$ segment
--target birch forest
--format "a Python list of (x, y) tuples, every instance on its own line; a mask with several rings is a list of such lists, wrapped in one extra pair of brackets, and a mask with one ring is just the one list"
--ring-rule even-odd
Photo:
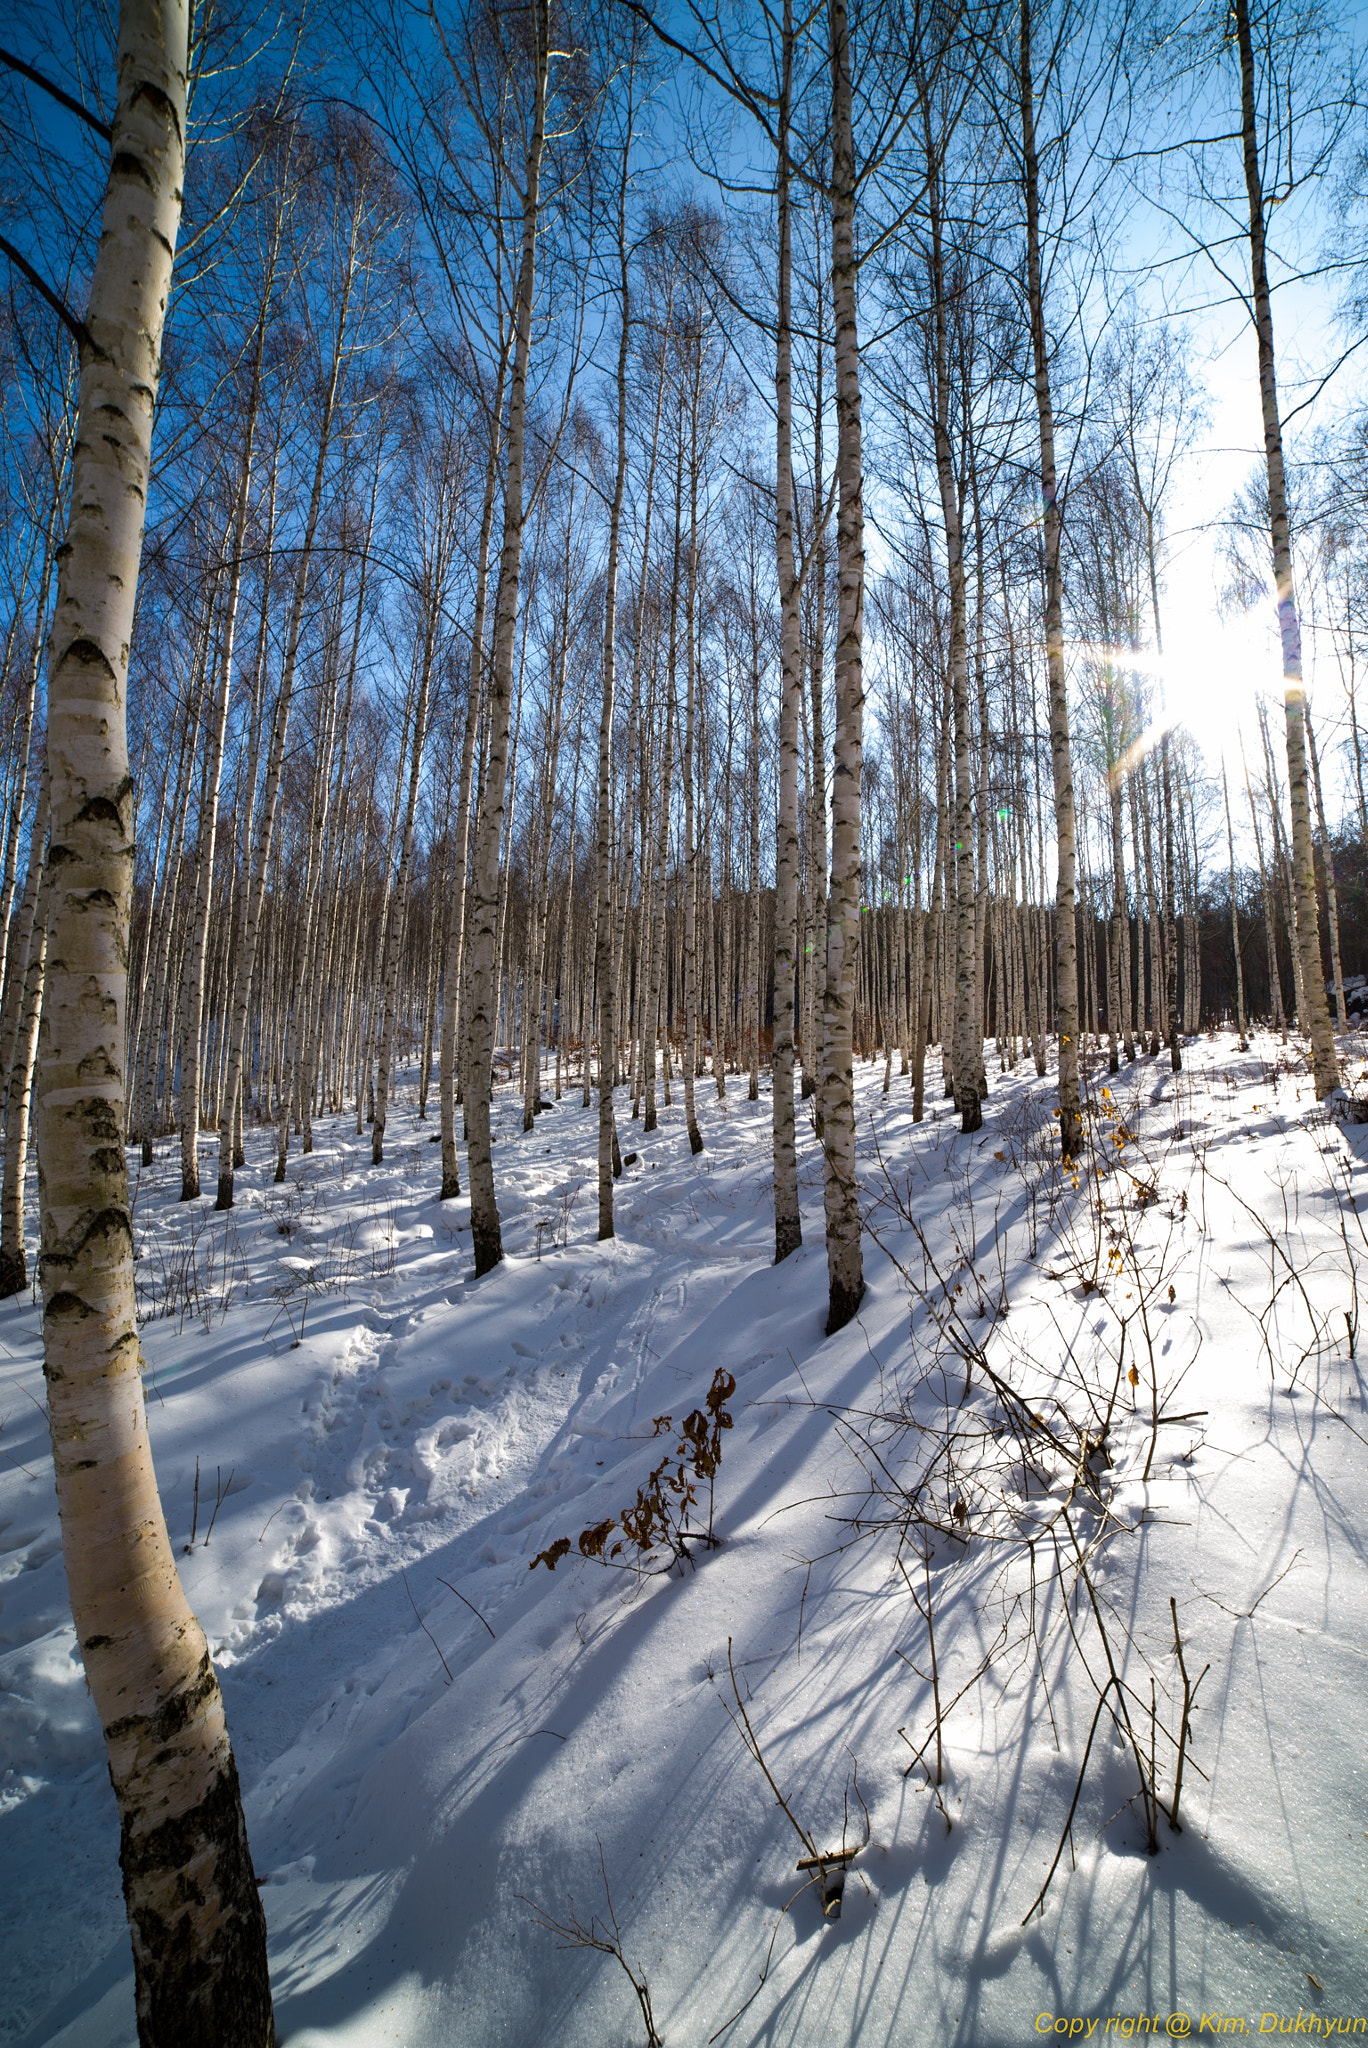
[[(36, 1888), (5, 1890), (0, 2043), (377, 2043), (1005, 2042), (1141, 2014), (1355, 2017), (1362, 1941), (1298, 1875), (1246, 1892), (1277, 1774), (1237, 1728), (1251, 1606), (1293, 1556), (1326, 1658), (1364, 1625), (1365, 1393), (1357, 1362), (1368, 1100), (1368, 711), (1356, 695), (1368, 635), (1367, 154), (1358, 10), (1290, 0), (287, 0), (10, 0), (0, 11), (0, 1021), (3, 1554), (36, 1567), (0, 1588), (0, 1821)], [(1314, 1412), (1302, 1472), (1217, 1509), (1216, 1445), (1272, 1443), (1231, 1389)], [(1339, 1692), (1273, 1662), (1273, 1689), (1303, 1687), (1308, 1754)], [(1341, 1796), (1330, 1752), (1304, 1765), (1308, 1815)], [(693, 1780), (675, 1684), (707, 1697)], [(1234, 1514), (1259, 1566), (1208, 1549)], [(1363, 1841), (1325, 1880), (1361, 1883)], [(1171, 1953), (1156, 1897), (1182, 1894)]]

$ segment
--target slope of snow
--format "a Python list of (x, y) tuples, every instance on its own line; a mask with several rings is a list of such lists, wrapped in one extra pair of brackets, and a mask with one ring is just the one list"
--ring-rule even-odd
[[(568, 1096), (523, 1136), (519, 1103), (501, 1103), (496, 1161), (508, 1259), (481, 1282), (471, 1279), (467, 1203), (436, 1203), (429, 1128), (398, 1114), (385, 1167), (342, 1118), (272, 1187), (269, 1133), (256, 1137), (233, 1216), (179, 1203), (171, 1150), (138, 1185), (149, 1410), (170, 1523), (184, 1571), (221, 1672), (271, 1931), (279, 2036), (296, 2048), (643, 2041), (634, 1989), (612, 1956), (559, 1942), (545, 1921), (606, 1920), (605, 1887), (668, 2048), (701, 2048), (749, 1998), (729, 2042), (1019, 2042), (1056, 2016), (1170, 2013), (1333, 2017), (1368, 2012), (1367, 1409), (1350, 1340), (1368, 1267), (1366, 1133), (1317, 1111), (1295, 1053), (1262, 1034), (1243, 1057), (1228, 1039), (1192, 1042), (1180, 1077), (1161, 1059), (1093, 1078), (1092, 1162), (1076, 1188), (1052, 1162), (1049, 1082), (994, 1072), (983, 1132), (964, 1140), (941, 1102), (914, 1127), (907, 1082), (858, 1069), (869, 1291), (857, 1322), (826, 1340), (819, 1150), (803, 1118), (804, 1250), (771, 1267), (768, 1106), (699, 1086), (706, 1151), (690, 1160), (677, 1105), (649, 1139), (627, 1123), (616, 1241), (594, 1241), (595, 1115)], [(30, 1301), (0, 1308), (0, 2043), (105, 2048), (135, 2040), (113, 1805), (69, 1620), (45, 1436), (37, 1311)], [(738, 1380), (716, 1486), (719, 1545), (676, 1573), (643, 1576), (570, 1556), (552, 1574), (528, 1564), (550, 1542), (620, 1512), (662, 1454), (654, 1420), (699, 1406), (718, 1366)], [(1135, 1746), (1171, 1800), (1181, 1696), (1171, 1597), (1196, 1693), (1180, 1819), (1147, 1856)], [(804, 1847), (743, 1738), (742, 1705), (779, 1791), (819, 1850), (858, 1845), (835, 1922), (794, 1869)], [(942, 1714), (942, 1785), (935, 1772), (929, 1598)], [(1076, 1790), (1071, 1834), (1041, 1909), (1022, 1925), (1058, 1849)]]

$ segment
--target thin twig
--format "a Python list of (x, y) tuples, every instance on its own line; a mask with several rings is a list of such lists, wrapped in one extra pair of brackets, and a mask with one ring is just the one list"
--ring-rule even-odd
[(213, 1527), (223, 1500), (229, 1493), (235, 1473), (235, 1467), (231, 1468), (226, 1485), (221, 1483), (221, 1467), (216, 1466), (216, 1501), (205, 1539), (205, 1546), (207, 1547), (211, 1536)]
[(437, 1640), (419, 1612), (406, 1576), (406, 1572), (401, 1567), (401, 1577), (416, 1619), (435, 1649), (446, 1675), (448, 1683), (454, 1682), (453, 1675)]
[[(731, 1716), (735, 1722), (738, 1717), (744, 1729), (744, 1739), (767, 1780), (779, 1804), (811, 1857), (818, 1858), (815, 1841), (797, 1820), (778, 1785), (765, 1760), (740, 1694), (733, 1661), (732, 1638), (728, 1637), (728, 1662), (738, 1713)], [(724, 1706), (731, 1715), (732, 1710), (723, 1700)]]
[(445, 1586), (480, 1620), (490, 1634), (492, 1639), (497, 1640), (494, 1631), (483, 1615), (455, 1586), (438, 1574), (439, 1582)]
[(1021, 1923), (1024, 1927), (1042, 1906), (1065, 1847), (1071, 1836), (1072, 1825), (1083, 1783), (1097, 1726), (1103, 1710), (1111, 1683), (1110, 1679), (1099, 1697), (1064, 1827), (1053, 1859), (1040, 1890)]

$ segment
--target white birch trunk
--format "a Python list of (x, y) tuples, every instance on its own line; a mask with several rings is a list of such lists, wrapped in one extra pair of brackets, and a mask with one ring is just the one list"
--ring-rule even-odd
[(792, 436), (792, 220), (789, 145), (793, 54), (792, 0), (784, 0), (782, 66), (778, 129), (777, 203), (778, 215), (778, 291), (775, 384), (776, 406), (776, 552), (780, 615), (780, 693), (774, 949), (774, 1027), (772, 1061), (772, 1106), (775, 1263), (780, 1262), (799, 1247), (802, 1239), (797, 1170), (794, 1087), (799, 876), (801, 863), (798, 805), (802, 673), (800, 591), (795, 565)]
[(1060, 1138), (1062, 1158), (1069, 1163), (1079, 1155), (1082, 1141), (1079, 1065), (1079, 1003), (1077, 951), (1075, 806), (1063, 638), (1061, 547), (1061, 515), (1058, 501), (1054, 418), (1044, 306), (1039, 219), (1039, 181), (1032, 74), (1030, 0), (1021, 0), (1019, 77), (1024, 191), (1027, 234), (1027, 288), (1039, 437), (1041, 488), (1044, 513), (1045, 619), (1050, 741), (1058, 855), (1055, 915), (1056, 1007), (1059, 1029)]
[(1299, 1020), (1310, 1039), (1316, 1097), (1323, 1099), (1339, 1086), (1339, 1071), (1323, 975), (1307, 780), (1301, 630), (1295, 592), (1265, 241), (1264, 202), (1256, 120), (1256, 83), (1248, 0), (1233, 0), (1241, 73), (1241, 120), (1244, 167), (1249, 214), (1249, 235), (1274, 576), (1278, 607), (1285, 691), (1285, 715), (1292, 836), (1291, 858), (1296, 946), (1306, 1007)]
[(490, 1145), (492, 1074), (499, 978), (500, 856), (503, 835), (514, 675), (514, 650), (525, 516), (524, 491), (527, 385), (530, 355), (541, 166), (545, 135), (550, 23), (547, 0), (532, 0), (534, 67), (532, 124), (525, 161), (520, 264), (514, 303), (514, 355), (510, 382), (503, 534), (489, 679), (489, 732), (483, 793), (474, 858), (468, 1033), (470, 1073), (465, 1092), (473, 1246), (477, 1276), (492, 1269), (503, 1257)]
[(144, 2048), (262, 2048), (274, 2040), (262, 1916), (221, 1697), (203, 1634), (183, 1595), (162, 1513), (147, 1433), (134, 1293), (132, 1228), (124, 1144), (125, 1018), (134, 818), (126, 739), (127, 672), (147, 491), (160, 346), (183, 183), (188, 15), (179, 0), (123, 0), (110, 174), (81, 357), (80, 410), (69, 528), (60, 560), (49, 699), (52, 900), (37, 1089), (46, 1377), (66, 1573), (87, 1680), (104, 1728), (121, 1825), (121, 1864), (133, 1942), (138, 2029)]
[(853, 1081), (853, 1014), (860, 935), (864, 552), (861, 405), (855, 237), (856, 196), (849, 27), (846, 0), (829, 0), (832, 151), (831, 218), (831, 271), (838, 428), (838, 616), (835, 661), (836, 722), (832, 803), (832, 845), (823, 1006), (822, 1103), (829, 1294), (828, 1335), (840, 1330), (857, 1313), (864, 1291), (856, 1156)]

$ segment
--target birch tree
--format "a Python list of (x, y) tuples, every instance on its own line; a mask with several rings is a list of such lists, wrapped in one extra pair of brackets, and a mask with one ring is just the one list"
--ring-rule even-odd
[[(1309, 796), (1301, 626), (1294, 582), (1291, 535), (1267, 257), (1265, 171), (1260, 142), (1256, 61), (1248, 0), (1232, 0), (1240, 79), (1240, 133), (1248, 217), (1252, 317), (1256, 331), (1272, 559), (1283, 673), (1295, 912), (1295, 942), (1300, 960), (1306, 1011), (1303, 1026), (1310, 1039), (1314, 1083), (1318, 1099), (1333, 1093), (1340, 1082), (1322, 963)], [(1277, 7), (1261, 25), (1264, 35), (1273, 39), (1268, 58), (1280, 65), (1286, 58), (1277, 51)]]
[(133, 849), (133, 791), (128, 771), (126, 693), (162, 332), (181, 208), (185, 155), (187, 11), (181, 0), (124, 0), (119, 17), (117, 91), (102, 228), (86, 316), (79, 325), (80, 399), (68, 526), (59, 564), (49, 688), (48, 756), (53, 884), (37, 1083), (45, 1367), (64, 1555), (78, 1642), (105, 1735), (121, 1826), (121, 1864), (133, 1943), (139, 2036), (147, 2048), (182, 2048), (187, 2040), (245, 2048), (274, 2042), (263, 1916), (246, 1837), (237, 1774), (208, 1646), (181, 1588), (160, 1504), (147, 1434), (133, 1279), (133, 1239), (124, 1145), (127, 964)]
[(520, 197), (521, 240), (511, 324), (514, 337), (505, 439), (504, 519), (488, 680), (488, 736), (483, 797), (472, 864), (469, 993), (470, 1072), (466, 1098), (472, 1236), (477, 1275), (490, 1270), (504, 1257), (492, 1166), (490, 1118), (497, 997), (500, 865), (507, 793), (518, 599), (526, 509), (524, 480), (528, 392), (543, 151), (546, 143), (548, 84), (551, 58), (549, 0), (530, 0), (531, 53), (525, 85), (530, 100)]

